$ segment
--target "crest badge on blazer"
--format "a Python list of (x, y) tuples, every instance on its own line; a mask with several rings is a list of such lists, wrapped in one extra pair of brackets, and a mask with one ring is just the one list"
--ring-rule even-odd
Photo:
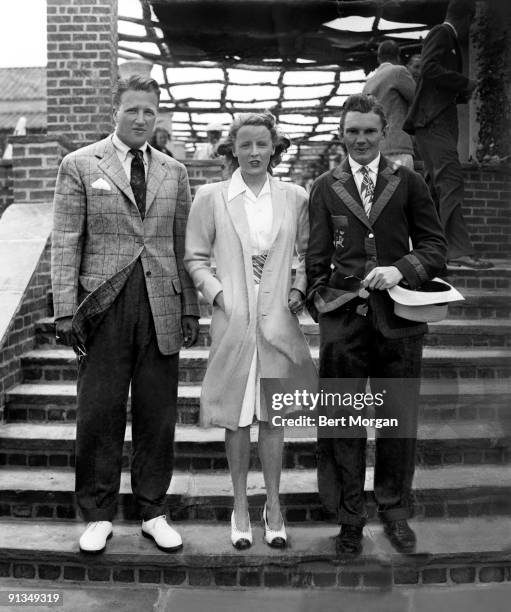
[(344, 230), (340, 228), (336, 228), (335, 230), (334, 239), (334, 245), (336, 249), (340, 248), (344, 248), (344, 238), (345, 232)]

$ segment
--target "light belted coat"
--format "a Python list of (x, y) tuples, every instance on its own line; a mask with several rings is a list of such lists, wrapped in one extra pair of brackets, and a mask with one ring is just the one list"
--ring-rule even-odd
[[(254, 290), (250, 233), (242, 193), (228, 202), (227, 196), (229, 181), (205, 185), (198, 190), (191, 208), (187, 226), (185, 246), (185, 265), (197, 288), (212, 305), (218, 292), (223, 291), (226, 312), (214, 304), (211, 325), (211, 346), (208, 367), (202, 386), (201, 403), (201, 426), (220, 426), (233, 430), (237, 429), (250, 366), (257, 342), (261, 378), (295, 378), (302, 381), (314, 381), (316, 373), (308, 345), (300, 328), (297, 316), (291, 313), (287, 305), (289, 290), (293, 287), (305, 293), (306, 283), (304, 260), (309, 236), (307, 194), (301, 187), (270, 178), (273, 211), (272, 244), (263, 270), (257, 302)], [(298, 255), (298, 265), (294, 282), (291, 276), (294, 253)], [(266, 413), (264, 398), (261, 394), (261, 406), (263, 419)], [(216, 270), (211, 267), (214, 258)]]

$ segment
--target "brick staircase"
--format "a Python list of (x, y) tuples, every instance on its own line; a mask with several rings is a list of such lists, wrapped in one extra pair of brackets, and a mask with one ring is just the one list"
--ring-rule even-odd
[[(403, 585), (511, 582), (511, 409), (511, 262), (501, 261), (489, 271), (451, 270), (451, 281), (466, 295), (466, 302), (452, 306), (448, 320), (432, 325), (424, 353), (424, 376), (415, 485), (416, 516), (413, 520), (419, 543), (416, 555), (396, 555), (382, 534), (372, 498), (372, 466), (368, 470), (366, 486), (369, 517), (362, 556), (354, 562), (341, 562), (335, 557), (333, 538), (339, 529), (323, 511), (317, 495), (314, 440), (309, 433), (286, 437), (281, 493), (291, 545), (283, 553), (264, 546), (259, 516), (265, 499), (263, 481), (253, 432), (249, 493), (256, 545), (240, 554), (230, 546), (228, 521), (233, 504), (221, 429), (200, 430), (197, 426), (200, 385), (207, 363), (210, 311), (203, 305), (200, 345), (181, 353), (175, 474), (168, 493), (171, 516), (184, 536), (185, 548), (180, 554), (166, 556), (141, 537), (127, 471), (123, 473), (115, 535), (105, 554), (93, 559), (78, 553), (77, 540), (82, 529), (74, 498), (73, 458), (76, 413), (75, 360), (71, 350), (55, 346), (51, 318), (41, 320), (36, 326), (36, 347), (22, 356), (23, 382), (8, 391), (5, 423), (0, 425), (0, 578), (205, 586), (356, 588), (386, 588)], [(301, 323), (317, 360), (319, 340), (317, 326), (305, 315)], [(128, 424), (124, 456), (125, 469), (130, 465), (131, 430)], [(369, 466), (374, 464), (374, 436), (370, 433)]]

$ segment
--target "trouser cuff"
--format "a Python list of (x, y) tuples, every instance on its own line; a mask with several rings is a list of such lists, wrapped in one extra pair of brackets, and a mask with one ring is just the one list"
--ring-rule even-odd
[(163, 505), (164, 506), (156, 506), (146, 507), (141, 509), (141, 516), (143, 521), (148, 521), (160, 516), (167, 514), (167, 507)]
[(351, 525), (357, 527), (363, 527), (366, 523), (366, 516), (362, 516), (350, 514), (340, 510), (338, 514), (338, 523), (342, 525), (342, 524)]
[(80, 508), (81, 514), (85, 522), (109, 521), (112, 522), (114, 518), (116, 513), (116, 509), (111, 507), (106, 509), (94, 508)]
[(408, 507), (398, 507), (394, 508), (382, 510), (378, 510), (378, 514), (380, 518), (383, 522), (387, 522), (408, 519), (413, 516), (413, 512), (412, 508)]

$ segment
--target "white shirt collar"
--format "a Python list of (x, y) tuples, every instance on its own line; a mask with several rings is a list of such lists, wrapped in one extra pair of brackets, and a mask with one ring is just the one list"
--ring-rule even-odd
[[(373, 161), (366, 165), (370, 171), (377, 175), (381, 156), (380, 152), (377, 157)], [(350, 156), (348, 155), (349, 162), (353, 175), (360, 170), (363, 166), (357, 162)]]
[[(128, 154), (131, 148), (120, 139), (114, 131), (112, 138), (112, 142), (115, 147), (123, 156), (125, 160)], [(142, 151), (144, 155), (144, 159), (146, 158), (147, 152), (148, 143), (146, 141), (141, 147), (137, 147)]]
[(444, 21), (444, 25), (445, 24), (451, 27), (454, 32), (457, 38), (458, 35), (457, 31), (454, 25), (448, 21)]
[[(255, 199), (256, 197), (247, 185), (243, 179), (240, 168), (237, 168), (233, 173), (229, 184), (227, 196), (228, 201), (230, 201), (242, 193), (246, 193)], [(270, 193), (269, 174), (266, 175), (266, 180), (260, 192), (257, 197)]]

